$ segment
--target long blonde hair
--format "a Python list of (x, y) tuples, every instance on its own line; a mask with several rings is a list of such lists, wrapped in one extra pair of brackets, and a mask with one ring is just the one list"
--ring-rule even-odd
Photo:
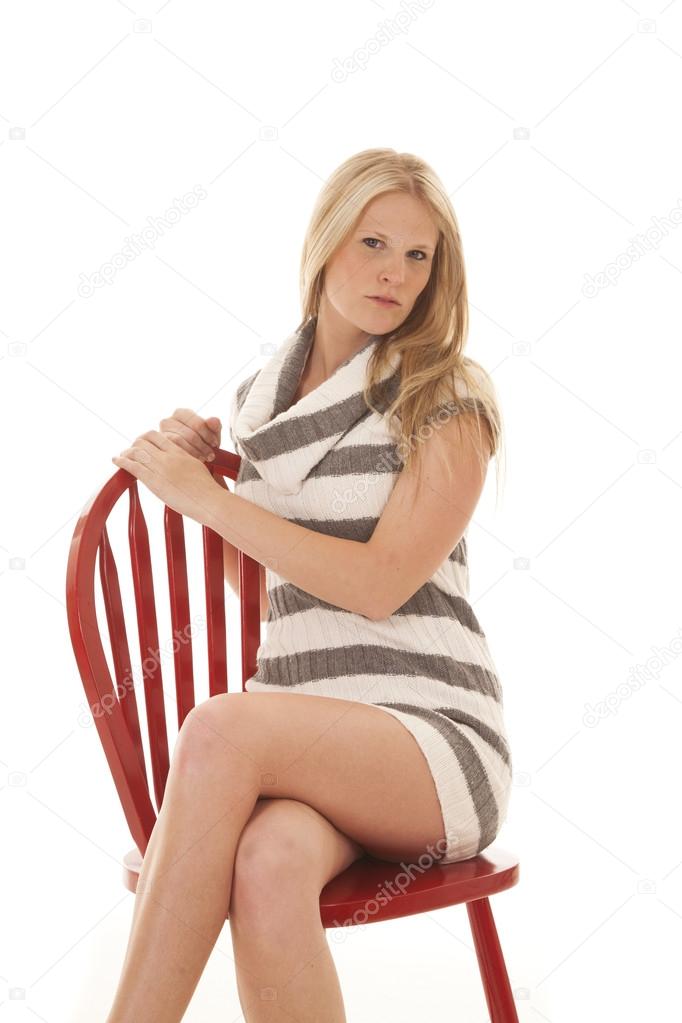
[[(364, 397), (369, 408), (399, 422), (396, 439), (404, 469), (411, 465), (419, 449), (418, 439), (430, 436), (431, 423), (461, 412), (473, 412), (476, 424), (477, 454), (483, 468), (486, 463), (481, 437), (481, 415), (485, 416), (492, 457), (496, 456), (498, 491), (500, 458), (503, 448), (503, 423), (493, 383), (481, 365), (463, 354), (468, 331), (468, 303), (462, 242), (456, 215), (441, 181), (429, 165), (415, 155), (384, 148), (363, 150), (346, 160), (330, 175), (317, 199), (304, 239), (300, 270), (302, 326), (318, 315), (323, 290), (325, 265), (352, 232), (368, 203), (385, 192), (402, 191), (427, 204), (439, 233), (428, 282), (405, 321), (393, 332), (380, 337), (368, 365)], [(397, 395), (387, 410), (374, 407), (382, 372), (389, 361), (389, 352), (401, 356), (400, 382)], [(461, 440), (463, 424), (471, 437), (470, 417), (458, 415)], [(417, 458), (417, 466), (421, 476), (421, 459)]]

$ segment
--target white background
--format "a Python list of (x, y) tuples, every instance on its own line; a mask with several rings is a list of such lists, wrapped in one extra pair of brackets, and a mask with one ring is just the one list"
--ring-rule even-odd
[[(682, 935), (682, 847), (679, 815), (682, 451), (679, 300), (682, 262), (679, 96), (682, 83), (682, 3), (395, 3), (370, 2), (229, 5), (169, 0), (161, 6), (103, 2), (4, 3), (0, 23), (0, 403), (3, 419), (0, 591), (3, 631), (3, 712), (0, 718), (0, 802), (3, 830), (0, 1020), (103, 1021), (116, 986), (134, 902), (121, 883), (120, 858), (132, 845), (95, 728), (82, 724), (84, 695), (66, 628), (65, 577), (69, 545), (80, 511), (115, 469), (110, 459), (179, 405), (222, 418), (228, 448), (227, 416), (234, 391), (299, 322), (299, 249), (317, 193), (331, 170), (353, 153), (377, 145), (416, 153), (434, 166), (452, 199), (463, 232), (472, 320), (467, 352), (492, 372), (508, 430), (505, 487), (496, 506), (494, 466), (470, 527), (471, 599), (500, 671), (515, 772), (510, 812), (496, 844), (520, 856), (521, 883), (491, 900), (522, 1022), (662, 1018), (678, 1001), (679, 948)], [(454, 908), (330, 936), (350, 1020), (488, 1019), (464, 906)], [(187, 1012), (187, 1020), (240, 1020), (227, 923)], [(207, 195), (90, 295), (80, 286), (198, 185)], [(155, 536), (162, 521), (154, 498), (144, 504)], [(586, 286), (607, 271), (609, 283)]]

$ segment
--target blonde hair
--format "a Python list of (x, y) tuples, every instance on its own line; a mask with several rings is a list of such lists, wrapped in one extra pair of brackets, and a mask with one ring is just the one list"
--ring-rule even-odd
[[(317, 199), (304, 239), (300, 268), (301, 328), (319, 313), (326, 264), (353, 231), (368, 203), (386, 192), (404, 192), (427, 204), (439, 232), (429, 280), (408, 316), (396, 331), (380, 336), (368, 364), (364, 397), (369, 408), (399, 422), (396, 439), (404, 469), (411, 465), (418, 452), (418, 436), (429, 436), (430, 422), (463, 412), (475, 413), (478, 460), (485, 469), (484, 449), (481, 440), (481, 414), (485, 417), (491, 449), (490, 457), (496, 456), (498, 491), (500, 458), (503, 448), (503, 423), (494, 387), (482, 365), (463, 355), (468, 329), (468, 304), (462, 243), (456, 215), (441, 181), (430, 167), (417, 156), (385, 148), (363, 150), (343, 162), (329, 177)], [(401, 356), (400, 384), (394, 400), (386, 410), (375, 408), (381, 374), (389, 363), (390, 353)], [(464, 424), (471, 437), (471, 417), (458, 415), (460, 440)], [(421, 476), (421, 459), (417, 456), (417, 466)]]

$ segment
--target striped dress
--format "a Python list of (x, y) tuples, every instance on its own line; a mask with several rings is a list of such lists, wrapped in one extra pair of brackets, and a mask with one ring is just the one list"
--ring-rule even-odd
[[(443, 816), (447, 848), (440, 861), (446, 863), (474, 857), (494, 840), (506, 816), (511, 787), (512, 763), (505, 729), (501, 686), (483, 632), (467, 599), (469, 586), (466, 534), (430, 578), (391, 616), (376, 621), (319, 599), (266, 568), (266, 581), (270, 607), (257, 659), (257, 673), (245, 682), (246, 691), (300, 692), (375, 704), (400, 721), (416, 740), (432, 773)], [(377, 339), (374, 335), (324, 382), (291, 406), (314, 336), (314, 318), (288, 337), (261, 369), (239, 384), (232, 403), (229, 425), (233, 446), (242, 459), (234, 492), (271, 512), (319, 533), (365, 542), (370, 539), (403, 465), (385, 417), (367, 408), (362, 393), (367, 364)], [(382, 378), (378, 407), (384, 411), (397, 392), (399, 357), (394, 355)]]

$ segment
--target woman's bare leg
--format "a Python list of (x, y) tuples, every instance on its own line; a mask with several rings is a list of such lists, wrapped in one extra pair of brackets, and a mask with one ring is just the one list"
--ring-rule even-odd
[(206, 727), (206, 763), (203, 770), (190, 757), (184, 758), (180, 734), (171, 763), (163, 803), (144, 857), (136, 891), (133, 921), (121, 978), (106, 1023), (171, 1023), (181, 1020), (227, 917), (235, 847), (260, 793), (259, 770), (255, 761)]
[(339, 979), (320, 916), (319, 903), (321, 888), (365, 853), (363, 849), (313, 808), (294, 799), (260, 799), (242, 835), (236, 854), (229, 918), (240, 1002), (246, 1023), (273, 1023), (294, 1020), (298, 1023), (345, 1023), (346, 1019)]
[(181, 1020), (225, 920), (230, 903), (235, 849), (259, 796), (295, 799), (309, 804), (375, 856), (387, 859), (416, 858), (443, 845), (443, 821), (433, 780), (412, 736), (395, 718), (374, 707), (353, 701), (288, 693), (235, 693), (216, 696), (197, 706), (186, 719), (176, 744), (162, 807), (142, 867), (136, 898), (139, 902), (120, 981), (107, 1023), (174, 1023)]
[(261, 929), (248, 922), (241, 928), (240, 922), (231, 916), (230, 925), (237, 968), (237, 985), (244, 1018), (249, 1023), (346, 1023), (343, 999), (337, 972), (320, 918), (319, 893), (303, 890), (285, 920), (272, 919)]

